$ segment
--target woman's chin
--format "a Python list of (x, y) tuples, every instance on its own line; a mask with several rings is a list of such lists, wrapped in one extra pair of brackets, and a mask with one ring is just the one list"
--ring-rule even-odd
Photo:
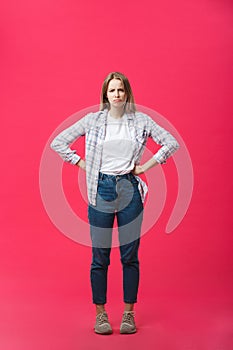
[(125, 104), (125, 103), (121, 101), (119, 102), (113, 102), (111, 105), (111, 107), (116, 108), (123, 108)]

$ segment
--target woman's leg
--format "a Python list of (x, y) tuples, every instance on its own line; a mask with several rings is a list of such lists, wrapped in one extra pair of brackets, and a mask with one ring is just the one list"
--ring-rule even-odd
[(137, 302), (137, 298), (139, 282), (139, 268), (138, 251), (140, 243), (140, 239), (138, 239), (125, 245), (120, 246), (121, 260), (123, 271), (123, 289), (124, 295), (125, 311), (133, 311), (133, 304)]
[[(126, 244), (120, 245), (121, 259), (123, 270), (123, 286), (125, 307), (120, 327), (120, 334), (131, 334), (137, 331), (134, 318), (134, 305), (137, 301), (138, 288), (139, 284), (139, 268), (138, 251), (140, 243), (140, 238), (137, 238), (131, 242)], [(128, 225), (119, 227), (119, 236), (123, 235), (122, 241), (125, 241), (125, 229), (127, 226), (127, 234), (132, 233), (133, 238), (140, 236), (140, 230), (142, 218), (142, 212), (136, 220), (137, 225)]]
[[(119, 198), (119, 202), (121, 203), (120, 210), (117, 212), (117, 216), (119, 233), (119, 238), (121, 259), (123, 270), (123, 285), (125, 308), (126, 311), (133, 311), (133, 304), (137, 302), (137, 297), (139, 281), (139, 267), (138, 252), (140, 241), (141, 226), (143, 217), (143, 206), (138, 188), (138, 183), (136, 179), (132, 177), (131, 181), (125, 182), (119, 181), (117, 187)], [(128, 200), (128, 196), (132, 196), (130, 202)], [(126, 203), (125, 208), (122, 203)]]
[(96, 307), (97, 313), (103, 312), (106, 301), (107, 287), (107, 277), (108, 267), (110, 263), (110, 257), (112, 238), (112, 230), (115, 216), (116, 200), (117, 196), (116, 189), (116, 183), (110, 178), (102, 174), (100, 177), (98, 184), (98, 189), (96, 206), (89, 205), (88, 210), (88, 215), (90, 226), (90, 230), (92, 242), (92, 253), (91, 276), (91, 282), (93, 298), (93, 302), (97, 305)]
[[(90, 205), (88, 211), (89, 217), (90, 227), (92, 243), (92, 257), (91, 270), (90, 274), (92, 291), (93, 303), (97, 305), (96, 308), (97, 314), (104, 311), (104, 305), (108, 299), (106, 298), (107, 292), (107, 279), (108, 267), (110, 263), (111, 242), (112, 238), (112, 229), (115, 213), (106, 213), (98, 211)], [(98, 227), (98, 225), (102, 225), (102, 227)]]

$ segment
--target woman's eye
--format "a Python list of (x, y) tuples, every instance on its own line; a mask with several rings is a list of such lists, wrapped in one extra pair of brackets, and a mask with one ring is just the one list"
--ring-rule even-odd
[[(116, 90), (112, 89), (108, 91), (111, 93), (115, 91)], [(124, 92), (124, 90), (122, 89), (117, 90), (120, 92)]]

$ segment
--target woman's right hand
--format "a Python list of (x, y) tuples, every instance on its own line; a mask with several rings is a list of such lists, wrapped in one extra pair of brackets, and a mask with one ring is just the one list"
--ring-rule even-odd
[(86, 171), (86, 162), (82, 159), (81, 159), (75, 164), (78, 166), (83, 170)]

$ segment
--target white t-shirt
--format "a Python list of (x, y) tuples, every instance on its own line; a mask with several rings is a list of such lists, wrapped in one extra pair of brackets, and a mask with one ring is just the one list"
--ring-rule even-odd
[(124, 174), (128, 173), (132, 171), (134, 167), (133, 154), (133, 143), (130, 135), (128, 123), (126, 113), (121, 118), (117, 119), (111, 117), (110, 113), (108, 113), (107, 120), (107, 124), (105, 140), (103, 145), (102, 162), (100, 172), (107, 174), (114, 174), (112, 175), (120, 174)]

